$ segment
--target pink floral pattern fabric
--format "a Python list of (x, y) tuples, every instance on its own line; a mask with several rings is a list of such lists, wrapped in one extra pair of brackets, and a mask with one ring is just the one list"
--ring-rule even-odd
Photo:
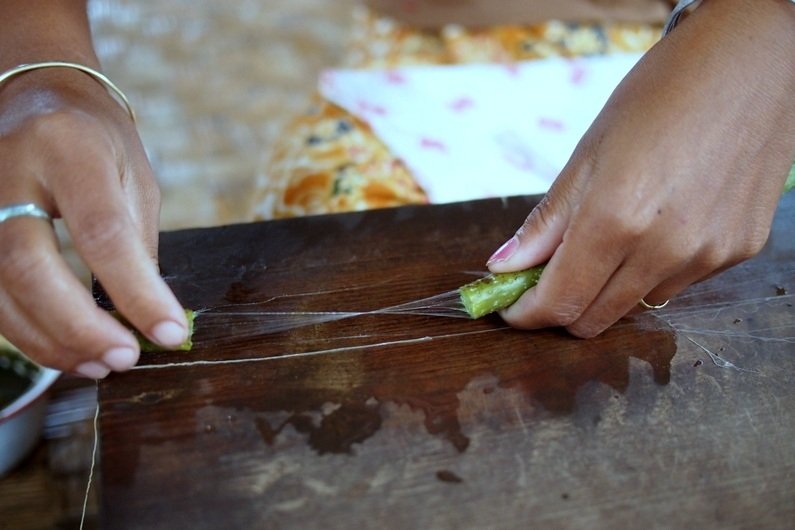
[[(402, 160), (385, 146), (365, 120), (324, 99), (318, 94), (310, 108), (288, 126), (271, 155), (265, 174), (252, 195), (250, 218), (268, 219), (326, 213), (342, 212), (429, 202), (429, 196)], [(486, 63), (502, 65), (508, 75), (516, 75), (519, 61), (553, 57), (573, 58), (624, 52), (644, 52), (659, 39), (662, 27), (642, 24), (599, 24), (552, 21), (529, 27), (510, 26), (473, 30), (450, 26), (436, 32), (417, 31), (360, 8), (355, 14), (356, 22), (349, 51), (341, 66), (348, 68), (381, 69), (387, 83), (399, 85), (407, 81), (398, 69), (403, 66)], [(520, 169), (533, 163), (519, 144), (509, 135), (497, 141), (505, 157)], [(448, 148), (446, 138), (427, 136), (418, 139), (419, 147), (431, 153), (444, 153)], [(363, 98), (357, 105), (357, 115), (382, 117), (388, 110), (381, 105)], [(451, 96), (448, 105), (452, 113), (466, 113), (475, 103), (465, 94)], [(554, 116), (539, 117), (537, 126), (553, 133), (566, 125)], [(570, 74), (573, 83), (583, 80), (586, 72), (571, 60)], [(321, 86), (334, 80), (320, 78)]]

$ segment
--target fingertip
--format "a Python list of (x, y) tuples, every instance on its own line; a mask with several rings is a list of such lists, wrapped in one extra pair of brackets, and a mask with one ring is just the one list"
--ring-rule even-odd
[(494, 273), (512, 272), (529, 268), (545, 262), (549, 259), (554, 251), (556, 243), (546, 241), (544, 237), (538, 239), (522, 237), (517, 233), (498, 248), (487, 261), (486, 265), (489, 270)]
[(486, 265), (490, 267), (504, 263), (509, 261), (515, 253), (520, 244), (518, 236), (514, 235), (500, 246), (488, 259)]
[(88, 361), (79, 365), (73, 370), (74, 374), (90, 379), (103, 379), (109, 374), (111, 370), (108, 366), (101, 362), (95, 361)]
[(125, 371), (131, 369), (137, 363), (139, 356), (139, 349), (125, 346), (120, 347), (114, 347), (105, 352), (102, 358), (102, 362), (113, 370), (116, 371)]
[(179, 346), (187, 340), (188, 336), (188, 332), (187, 323), (183, 323), (184, 315), (180, 322), (173, 320), (164, 320), (154, 325), (151, 329), (149, 334), (152, 339), (159, 344), (166, 347), (172, 347)]

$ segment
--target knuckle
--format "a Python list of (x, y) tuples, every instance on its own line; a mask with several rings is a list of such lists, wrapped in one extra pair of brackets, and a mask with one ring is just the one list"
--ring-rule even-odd
[[(676, 240), (656, 240), (651, 242), (652, 246), (645, 246), (647, 256), (653, 256), (653, 262), (649, 262), (657, 271), (666, 271), (671, 273), (684, 267), (696, 266), (700, 268), (708, 266), (706, 260), (719, 259), (719, 257), (697, 240), (689, 237), (683, 237)], [(714, 248), (715, 252), (719, 252), (720, 248)]]
[(44, 262), (44, 258), (39, 250), (28, 244), (26, 239), (15, 238), (10, 242), (4, 242), (4, 248), (0, 255), (0, 279), (4, 283), (11, 285), (15, 284), (21, 286), (27, 285), (30, 278), (38, 277)]
[(700, 246), (696, 241), (691, 238), (685, 238), (676, 244), (667, 246), (666, 252), (670, 261), (675, 264), (686, 263), (691, 261), (700, 256), (704, 263), (709, 260), (715, 259), (719, 259), (717, 253), (721, 250), (718, 248), (705, 248)]
[(569, 302), (563, 301), (550, 306), (548, 310), (542, 313), (541, 317), (548, 325), (558, 327), (568, 327), (578, 320), (583, 311), (583, 307), (580, 303), (572, 301)]
[(536, 329), (550, 327), (565, 327), (576, 321), (582, 313), (584, 306), (576, 302), (568, 303), (553, 303), (538, 299), (531, 308), (513, 306), (500, 313), (506, 322), (515, 328), (524, 329)]
[(581, 213), (577, 221), (589, 227), (587, 228), (601, 239), (607, 241), (612, 245), (620, 245), (624, 247), (632, 247), (641, 242), (643, 237), (648, 234), (651, 223), (642, 215), (629, 214), (619, 205), (611, 205), (606, 204), (597, 206), (595, 210)]
[(574, 202), (576, 194), (570, 191), (571, 185), (569, 182), (561, 183), (563, 179), (559, 179), (548, 193), (542, 197), (526, 218), (516, 234), (521, 237), (525, 233), (542, 232), (545, 230), (553, 229), (561, 221), (561, 217), (575, 210), (575, 206)]
[(702, 250), (696, 261), (698, 268), (708, 272), (719, 269), (729, 261), (729, 252), (722, 247), (722, 245), (711, 245)]
[(46, 153), (46, 162), (55, 165), (69, 164), (79, 158), (84, 160), (102, 157), (113, 151), (111, 138), (99, 118), (79, 109), (73, 108), (61, 108), (31, 117), (18, 132), (20, 140), (24, 142), (28, 152), (33, 154)]
[(551, 204), (549, 197), (545, 196), (533, 209), (527, 217), (522, 225), (517, 232), (517, 235), (521, 237), (524, 233), (529, 231), (533, 228), (542, 230), (551, 227), (554, 223), (554, 209)]
[(764, 230), (765, 231), (753, 232), (747, 237), (744, 240), (736, 254), (737, 261), (744, 261), (757, 255), (764, 248), (770, 231)]
[[(38, 115), (33, 119), (30, 128), (32, 134), (41, 147), (48, 148), (50, 152), (63, 152), (67, 149), (64, 143), (64, 138), (68, 138), (72, 141), (88, 145), (94, 144), (93, 140), (96, 135), (90, 133), (97, 126), (97, 119), (85, 112), (72, 108), (62, 108)], [(75, 131), (80, 131), (79, 135), (75, 135)]]
[(59, 335), (53, 339), (61, 349), (70, 349), (82, 352), (85, 355), (93, 358), (98, 356), (100, 352), (106, 350), (101, 331), (96, 329), (94, 324), (90, 319), (82, 318), (73, 315), (60, 321)]
[(88, 253), (94, 256), (102, 256), (112, 253), (118, 243), (126, 239), (130, 230), (130, 223), (124, 214), (107, 210), (96, 210), (83, 213), (74, 233), (75, 242)]
[(114, 298), (117, 307), (125, 316), (131, 322), (146, 327), (151, 324), (167, 318), (160, 308), (159, 300), (152, 294), (145, 292), (145, 290), (120, 293)]
[(576, 337), (586, 339), (594, 338), (603, 332), (608, 327), (598, 323), (578, 321), (566, 327), (567, 332)]
[(62, 138), (62, 133), (74, 133), (76, 128), (82, 130), (98, 125), (98, 119), (90, 114), (74, 107), (57, 109), (44, 115), (37, 124), (37, 129), (40, 135), (45, 138), (49, 138), (53, 137), (58, 139)]
[(611, 232), (617, 234), (623, 241), (638, 241), (649, 231), (650, 223), (645, 215), (628, 215), (618, 207), (608, 209), (602, 213), (605, 220), (605, 225)]

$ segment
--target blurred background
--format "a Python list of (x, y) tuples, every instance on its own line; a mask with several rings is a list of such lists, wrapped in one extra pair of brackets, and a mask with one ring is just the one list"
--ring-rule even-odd
[[(254, 179), (263, 169), (269, 147), (287, 121), (306, 108), (320, 68), (338, 64), (348, 38), (355, 0), (238, 0), (232, 3), (209, 0), (171, 0), (167, 2), (143, 2), (131, 0), (89, 0), (89, 8), (96, 46), (106, 73), (128, 95), (136, 111), (141, 134), (163, 191), (162, 226), (164, 230), (244, 221), (243, 205)], [(93, 382), (64, 377), (54, 387), (45, 422), (44, 439), (21, 465), (0, 480), (0, 530), (78, 528), (91, 457), (96, 390)], [(94, 484), (88, 507), (87, 528), (96, 527), (98, 481)], [(75, 266), (79, 266), (64, 241)]]
[(269, 147), (289, 119), (305, 109), (320, 69), (338, 64), (347, 41), (355, 0), (240, 0), (233, 2), (213, 2), (209, 0), (172, 0), (168, 2), (137, 2), (130, 0), (90, 0), (89, 5), (96, 46), (106, 73), (127, 93), (137, 113), (141, 134), (163, 191), (162, 228), (167, 230), (190, 226), (206, 226), (244, 220), (240, 206), (251, 189), (252, 179), (262, 171)]

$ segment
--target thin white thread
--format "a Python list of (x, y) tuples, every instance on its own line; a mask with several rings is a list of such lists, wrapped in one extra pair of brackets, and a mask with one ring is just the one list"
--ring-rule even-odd
[(704, 346), (700, 344), (691, 338), (687, 336), (685, 338), (709, 355), (713, 363), (720, 368), (728, 368), (743, 372), (758, 373), (756, 370), (746, 369), (736, 365), (730, 361), (714, 353)]
[(99, 392), (99, 381), (96, 379), (97, 395), (97, 401), (93, 421), (93, 437), (94, 435), (93, 445), (90, 468), (84, 498), (80, 523), (79, 528), (83, 530), (85, 521), (89, 496), (94, 474), (96, 462), (96, 456), (98, 444), (98, 427), (99, 405), (98, 390)]
[(235, 304), (202, 309), (195, 311), (196, 318), (202, 317), (203, 328), (213, 328), (219, 326), (226, 328), (234, 326), (234, 336), (253, 336), (284, 332), (306, 326), (315, 325), (356, 317), (376, 315), (408, 315), (470, 319), (463, 307), (458, 291), (454, 290), (427, 298), (369, 311), (262, 311), (252, 310), (218, 311), (219, 308), (227, 308), (260, 307), (274, 298), (261, 303)]
[[(458, 290), (454, 290), (421, 299), (369, 311), (252, 311), (214, 312), (220, 309), (231, 307), (261, 306), (279, 298), (305, 296), (305, 294), (289, 295), (274, 297), (263, 302), (254, 302), (242, 304), (231, 304), (198, 310), (197, 314), (217, 316), (326, 316), (332, 318), (344, 318), (380, 314), (409, 314), (431, 316), (447, 316), (465, 318), (469, 318), (463, 307)], [(320, 294), (331, 293), (337, 291), (319, 291)]]
[[(710, 288), (708, 286), (686, 293), (681, 294), (676, 296), (675, 300), (680, 301), (701, 297), (711, 294), (721, 293), (725, 291), (725, 287), (717, 283)], [(732, 281), (732, 286), (736, 288), (751, 285), (758, 286), (758, 278), (752, 278), (750, 279)], [(779, 279), (783, 281), (790, 278), (792, 273), (795, 273), (795, 268), (777, 271), (775, 278), (768, 279), (772, 281)], [(781, 295), (778, 295), (759, 299), (752, 299), (737, 301), (740, 303), (753, 302), (759, 300), (767, 300), (771, 298), (781, 298)], [(722, 305), (722, 303), (716, 304), (705, 304), (706, 306), (713, 305)], [(723, 302), (726, 303), (734, 303), (732, 302)]]
[[(293, 311), (243, 311), (233, 312), (211, 313), (207, 312), (216, 309), (214, 308), (210, 310), (205, 310), (202, 314), (221, 317), (232, 316), (327, 316), (331, 318), (338, 317), (349, 317), (360, 316), (370, 314), (371, 312), (351, 312), (329, 311), (303, 311), (299, 312)], [(376, 313), (377, 311), (372, 312)]]
[(419, 343), (448, 338), (481, 334), (510, 329), (506, 326), (469, 332), (430, 336), (371, 344), (355, 346), (349, 346), (291, 354), (277, 355), (266, 357), (257, 357), (240, 359), (220, 360), (207, 360), (191, 361), (153, 365), (135, 365), (131, 370), (162, 369), (168, 368), (213, 365), (228, 365), (281, 360), (315, 356), (346, 351), (365, 350), (381, 347), (397, 345)]

